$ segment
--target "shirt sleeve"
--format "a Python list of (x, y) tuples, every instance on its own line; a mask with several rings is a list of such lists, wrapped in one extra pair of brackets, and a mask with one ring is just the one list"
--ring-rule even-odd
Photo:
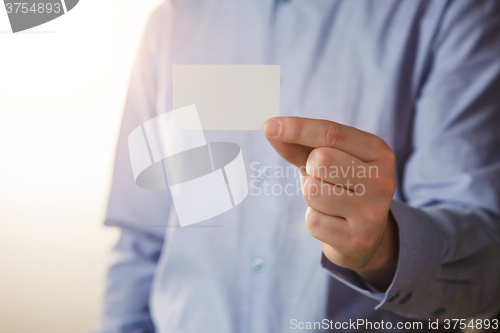
[(400, 250), (397, 271), (391, 285), (385, 293), (375, 293), (360, 278), (334, 265), (324, 258), (322, 264), (336, 278), (369, 297), (380, 301), (376, 308), (389, 310), (409, 318), (422, 319), (484, 318), (491, 317), (500, 310), (500, 198), (500, 1), (450, 1), (435, 37), (430, 54), (430, 67), (415, 104), (413, 135), (413, 152), (406, 163), (403, 178), (404, 201), (393, 200), (391, 210), (399, 226)]
[(117, 147), (111, 188), (105, 221), (105, 225), (120, 227), (121, 236), (109, 255), (108, 268), (99, 333), (155, 332), (149, 313), (149, 295), (155, 269), (163, 244), (166, 225), (172, 205), (169, 191), (138, 188), (134, 182), (128, 150), (128, 135), (138, 126), (157, 115), (156, 107), (158, 84), (157, 76), (162, 34), (163, 7), (159, 7), (150, 17), (143, 36), (131, 75)]

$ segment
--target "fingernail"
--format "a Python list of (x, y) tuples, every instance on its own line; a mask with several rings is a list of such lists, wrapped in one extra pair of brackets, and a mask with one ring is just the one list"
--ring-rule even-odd
[(265, 123), (263, 130), (266, 135), (270, 137), (274, 137), (278, 136), (281, 130), (281, 123), (277, 121), (273, 120), (272, 120)]
[(307, 209), (305, 214), (305, 218), (306, 224), (308, 220), (310, 215), (313, 213), (312, 210), (312, 208), (311, 207), (307, 207)]
[(309, 175), (307, 171), (307, 165), (306, 167), (302, 166), (298, 167), (300, 175), (300, 176), (307, 177)]
[(317, 155), (317, 150), (315, 149), (313, 150), (312, 150), (308, 157), (306, 161), (306, 172), (308, 175), (312, 175), (313, 173), (313, 168), (317, 166), (317, 162), (315, 158), (316, 153)]
[(312, 175), (312, 170), (313, 166), (312, 163), (308, 157), (308, 160), (306, 162), (306, 174), (308, 175)]

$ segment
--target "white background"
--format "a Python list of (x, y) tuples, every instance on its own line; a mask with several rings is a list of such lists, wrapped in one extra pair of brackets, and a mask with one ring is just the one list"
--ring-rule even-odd
[(12, 34), (3, 2), (0, 6), (0, 332), (75, 333), (88, 332), (96, 328), (104, 279), (106, 254), (117, 236), (117, 231), (102, 226), (110, 179), (113, 155), (129, 74), (139, 40), (150, 12), (158, 4), (159, 0), (82, 0), (73, 10), (53, 21), (18, 34)]

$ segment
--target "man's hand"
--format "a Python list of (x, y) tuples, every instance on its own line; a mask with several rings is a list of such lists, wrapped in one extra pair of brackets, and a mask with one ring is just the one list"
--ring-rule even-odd
[(306, 213), (305, 222), (310, 234), (322, 242), (323, 254), (336, 265), (354, 270), (369, 283), (381, 290), (386, 290), (393, 278), (397, 264), (399, 245), (397, 225), (389, 211), (391, 202), (395, 189), (395, 156), (389, 146), (379, 137), (366, 132), (330, 121), (292, 117), (279, 117), (269, 119), (264, 126), (264, 132), (268, 140), (280, 156), (297, 167), (300, 171), (303, 197), (309, 207)]

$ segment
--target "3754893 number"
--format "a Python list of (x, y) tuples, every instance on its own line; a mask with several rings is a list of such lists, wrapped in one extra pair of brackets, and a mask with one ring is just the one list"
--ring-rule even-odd
[(4, 3), (8, 14), (15, 13), (35, 13), (33, 14), (40, 13), (55, 13), (57, 14), (61, 12), (62, 8), (60, 3), (33, 3), (30, 7), (28, 3)]
[(495, 330), (499, 328), (499, 324), (498, 319), (471, 319), (467, 324), (466, 319), (444, 319), (444, 329), (464, 329), (468, 328), (475, 329), (495, 329)]

